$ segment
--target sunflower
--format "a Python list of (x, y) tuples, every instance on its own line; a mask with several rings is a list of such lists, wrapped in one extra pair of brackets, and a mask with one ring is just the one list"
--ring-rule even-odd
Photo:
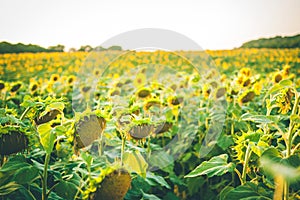
[(68, 76), (67, 80), (67, 84), (70, 85), (72, 85), (74, 82), (76, 78), (74, 75), (69, 75), (71, 76)]
[(203, 85), (202, 90), (202, 92), (205, 98), (208, 98), (210, 96), (211, 90), (211, 89), (208, 84), (204, 84), (206, 85)]
[(251, 82), (250, 78), (246, 78), (243, 82), (242, 86), (243, 84), (243, 87), (245, 87), (249, 86)]
[(22, 82), (15, 82), (17, 83), (13, 83), (11, 86), (11, 87), (10, 91), (13, 92), (17, 92), (22, 86)]
[[(91, 190), (87, 190), (87, 199), (97, 200), (104, 199), (116, 200), (123, 199), (130, 188), (131, 182), (131, 177), (128, 171), (122, 168), (108, 167), (110, 168), (102, 169), (100, 175), (93, 181), (97, 184), (92, 186), (97, 188)], [(91, 191), (96, 191), (94, 192), (88, 193)]]
[(143, 105), (144, 110), (148, 111), (150, 108), (155, 107), (159, 107), (159, 109), (162, 105), (162, 102), (160, 100), (152, 98), (145, 102), (144, 107)]
[(278, 112), (282, 114), (286, 114), (291, 108), (291, 102), (292, 98), (294, 95), (294, 93), (289, 89), (284, 89), (284, 91), (283, 89), (277, 97), (276, 100), (276, 104), (279, 108), (279, 110)]
[(225, 95), (226, 93), (226, 88), (224, 87), (220, 87), (219, 89), (218, 87), (216, 94), (216, 98), (219, 98)]
[(142, 73), (141, 73), (137, 74), (137, 75), (134, 80), (134, 86), (138, 88), (140, 88), (140, 87), (145, 85), (146, 83), (146, 75)]
[(100, 70), (98, 69), (94, 69), (93, 73), (95, 77), (96, 76), (99, 76), (100, 74)]
[(0, 80), (0, 91), (4, 90), (5, 88), (5, 82), (4, 82)]
[(136, 93), (139, 98), (145, 98), (150, 96), (151, 94), (151, 90), (148, 88), (142, 87), (144, 88), (140, 88), (137, 92), (138, 93)]
[(128, 132), (131, 138), (135, 139), (136, 140), (140, 140), (145, 138), (152, 134), (152, 133), (154, 130), (154, 126), (148, 123), (142, 123), (144, 124), (139, 124), (132, 126)]
[(284, 76), (288, 76), (290, 72), (291, 66), (287, 64), (287, 66), (286, 64), (283, 68), (283, 74)]
[(75, 137), (74, 144), (75, 142), (75, 147), (79, 149), (88, 146), (98, 139), (99, 137), (103, 132), (106, 126), (106, 120), (102, 117), (100, 117), (94, 114), (88, 114), (90, 115), (85, 115), (76, 123), (75, 124)]
[(52, 74), (50, 78), (50, 82), (54, 83), (58, 81), (59, 79), (59, 75), (57, 74)]
[(244, 76), (249, 77), (251, 76), (251, 72), (250, 68), (241, 68), (239, 72), (239, 74)]
[(168, 98), (168, 102), (170, 106), (177, 106), (182, 103), (184, 99), (182, 98), (184, 97), (180, 97), (172, 96)]
[(248, 90), (244, 92), (238, 97), (238, 100), (239, 104), (247, 103), (251, 101), (252, 101), (255, 96), (255, 92), (251, 90)]
[(273, 82), (275, 83), (279, 83), (283, 78), (283, 75), (282, 77), (281, 72), (278, 72), (274, 74), (273, 78)]
[(260, 82), (256, 82), (255, 84), (254, 82), (253, 88), (254, 92), (256, 95), (260, 95), (262, 88), (262, 83)]
[(38, 82), (34, 81), (32, 82), (30, 82), (29, 89), (30, 93), (32, 94), (36, 92), (38, 88), (39, 84), (38, 86)]

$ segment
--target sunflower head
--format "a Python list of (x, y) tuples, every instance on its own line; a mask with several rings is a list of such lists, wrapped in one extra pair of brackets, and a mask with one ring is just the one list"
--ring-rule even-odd
[(11, 86), (10, 92), (14, 92), (13, 93), (18, 91), (22, 86), (22, 82), (15, 82), (17, 83), (13, 83)]
[(106, 126), (106, 121), (103, 116), (98, 116), (93, 113), (89, 113), (91, 114), (83, 114), (75, 124), (75, 141), (74, 139), (75, 148), (79, 149), (88, 146), (98, 139), (99, 137), (103, 132)]
[(136, 95), (140, 98), (144, 98), (152, 96), (151, 95), (151, 90), (148, 88), (142, 87), (144, 88), (140, 88), (137, 92)]
[(5, 88), (5, 82), (4, 82), (0, 80), (0, 91), (4, 90)]
[(283, 77), (280, 72), (278, 72), (274, 74), (273, 78), (273, 82), (275, 83), (279, 83), (283, 78)]
[(219, 98), (225, 95), (226, 93), (226, 88), (224, 87), (219, 87), (217, 90), (216, 94), (216, 98)]
[(253, 100), (255, 96), (255, 92), (251, 90), (248, 90), (244, 92), (238, 97), (238, 101), (240, 105), (241, 104), (247, 103)]
[(242, 68), (241, 68), (239, 72), (239, 74), (244, 76), (249, 77), (251, 76), (251, 72), (250, 68), (244, 68), (246, 67)]
[(59, 79), (59, 75), (57, 74), (52, 74), (50, 78), (50, 82), (54, 83), (58, 81)]

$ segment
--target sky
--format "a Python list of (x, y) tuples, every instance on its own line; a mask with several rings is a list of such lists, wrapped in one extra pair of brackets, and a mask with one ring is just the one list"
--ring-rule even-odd
[(150, 0), (146, 1), (138, 0), (80, 0), (0, 0), (0, 41), (7, 41), (13, 43), (37, 44), (46, 47), (61, 44), (65, 45), (67, 49), (73, 47), (78, 48), (82, 45), (98, 46), (113, 37), (124, 32), (142, 28), (159, 28), (174, 31), (183, 35), (195, 42), (204, 49), (231, 49), (240, 46), (247, 41), (264, 37), (283, 36), (290, 36), (300, 33), (300, 0), (208, 0), (204, 1), (198, 0)]

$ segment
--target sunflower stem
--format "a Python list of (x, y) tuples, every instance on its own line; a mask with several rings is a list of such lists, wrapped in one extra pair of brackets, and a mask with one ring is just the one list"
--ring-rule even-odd
[(29, 108), (28, 106), (22, 114), (20, 118), (20, 120), (23, 120), (28, 112), (30, 111), (32, 107), (30, 106)]
[(125, 137), (123, 133), (122, 134), (122, 140), (121, 153), (121, 164), (123, 167), (123, 159), (125, 148)]
[(251, 151), (252, 153), (251, 149), (250, 144), (249, 142), (246, 150), (245, 157), (243, 165), (242, 177), (241, 180), (242, 178), (241, 182), (242, 180), (241, 184), (244, 185), (246, 182), (246, 173), (248, 165), (249, 159), (251, 155)]
[(44, 166), (43, 176), (42, 187), (42, 200), (47, 200), (47, 177), (48, 173), (47, 175), (48, 166), (50, 159), (50, 154), (46, 153), (45, 161)]
[[(287, 158), (289, 158), (291, 156), (291, 152), (293, 139), (293, 130), (295, 126), (295, 122), (294, 122), (293, 118), (290, 118), (290, 122), (288, 131), (287, 135), (286, 152), (287, 150), (286, 157)], [(293, 107), (292, 112), (290, 116), (293, 116), (297, 114), (297, 110), (299, 102), (300, 99), (298, 94), (296, 90), (295, 92), (295, 102)], [(289, 184), (287, 180), (285, 180), (284, 187), (284, 200), (288, 200), (289, 196)]]

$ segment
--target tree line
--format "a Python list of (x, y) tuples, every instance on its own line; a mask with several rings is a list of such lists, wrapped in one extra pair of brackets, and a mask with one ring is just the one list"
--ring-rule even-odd
[(250, 41), (245, 43), (240, 47), (243, 48), (273, 48), (277, 49), (282, 48), (300, 48), (300, 34), (297, 34), (299, 35), (285, 37), (279, 36), (278, 36), (271, 38), (263, 38), (255, 40)]
[[(59, 44), (55, 46), (51, 46), (47, 48), (42, 47), (38, 45), (30, 44), (27, 45), (22, 43), (13, 44), (4, 41), (0, 43), (0, 54), (9, 53), (22, 53), (27, 52), (31, 53), (46, 52), (64, 52), (65, 50), (65, 46), (63, 45)], [(122, 50), (122, 47), (118, 46), (112, 46), (108, 48), (101, 47), (101, 46), (93, 48), (92, 46), (88, 45), (84, 45), (79, 48), (80, 49), (72, 48), (68, 50), (71, 52), (81, 51), (84, 52), (96, 51), (113, 50)]]

